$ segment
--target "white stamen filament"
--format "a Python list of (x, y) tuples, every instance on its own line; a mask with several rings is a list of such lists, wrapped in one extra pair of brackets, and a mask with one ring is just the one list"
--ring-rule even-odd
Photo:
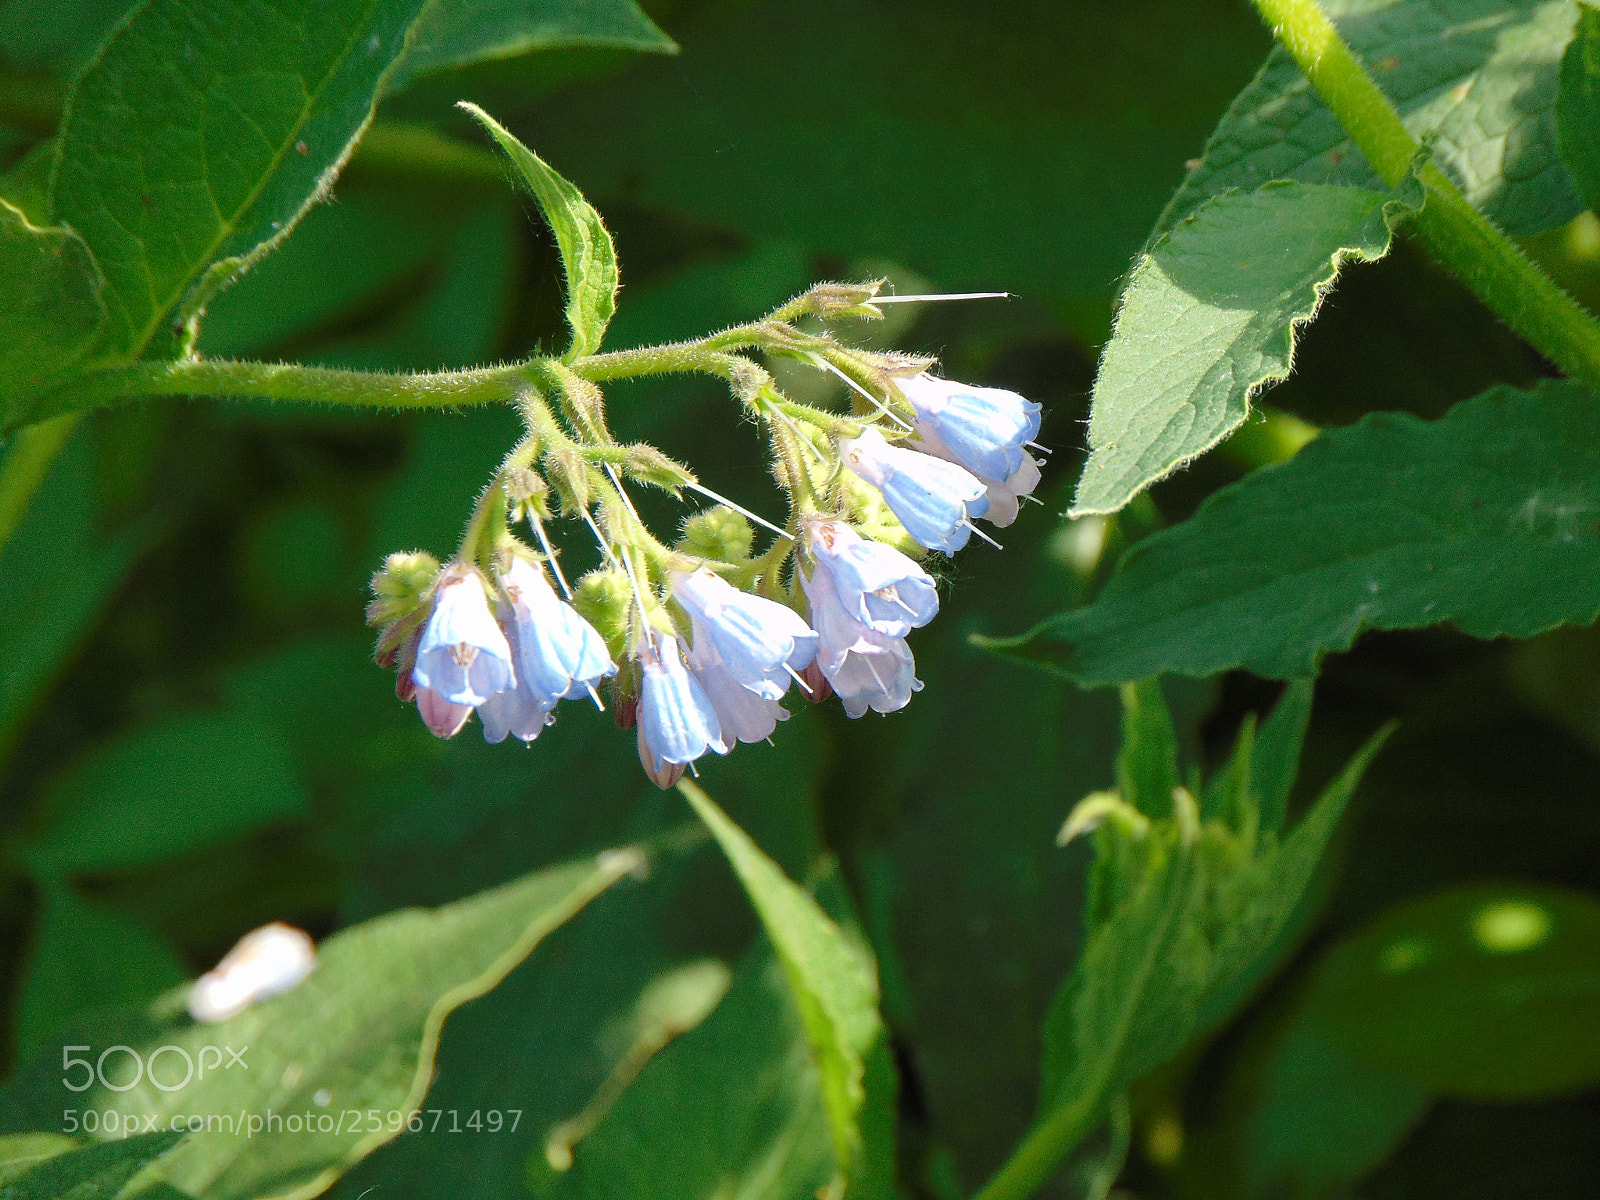
[(572, 591), (560, 567), (539, 517), (529, 509), (528, 514), (528, 521), (533, 526), (536, 536), (566, 599), (570, 602), (573, 597)]
[(1029, 448), (1034, 450), (1044, 455), (1048, 456), (1052, 453), (1051, 449), (1041, 445), (1034, 441), (1029, 441), (1023, 444)]
[(625, 490), (614, 465), (606, 462), (604, 469), (614, 484), (624, 504), (636, 520), (643, 526), (643, 521)]
[(867, 654), (863, 655), (866, 665), (881, 689), (887, 694), (889, 689), (882, 679), (873, 662), (873, 655)]
[(794, 541), (792, 534), (710, 489), (696, 482), (689, 482), (684, 486), (703, 494), (777, 534)]
[(958, 301), (997, 298), (1010, 298), (1011, 292), (970, 292), (968, 293), (900, 295), (877, 296), (866, 302), (870, 304)]
[(815, 445), (786, 414), (774, 407), (768, 407), (767, 413), (782, 422), (793, 434), (798, 440), (810, 450), (820, 463), (826, 463), (826, 459)]
[(1003, 549), (1003, 546), (982, 531), (970, 520), (964, 520), (960, 523), (965, 525), (970, 531), (981, 539), (997, 549)]
[(784, 663), (783, 668), (807, 694), (811, 694), (813, 690), (806, 682), (801, 675), (792, 668), (788, 663)]
[(907, 423), (889, 408), (884, 400), (874, 395), (855, 380), (832, 363), (818, 355), (813, 354), (809, 357), (816, 364), (833, 373), (872, 404), (876, 415), (887, 417), (906, 432), (914, 432), (913, 426)]

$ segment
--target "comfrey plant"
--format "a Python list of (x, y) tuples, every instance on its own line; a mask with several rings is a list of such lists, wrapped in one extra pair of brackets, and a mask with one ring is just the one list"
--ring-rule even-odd
[[(837, 320), (881, 318), (883, 304), (945, 298), (880, 296), (882, 282), (818, 285), (761, 320), (688, 343), (595, 354), (615, 302), (618, 269), (601, 219), (570, 185), (484, 114), (476, 112), (522, 170), (558, 238), (567, 274), (572, 345), (566, 354), (521, 365), (512, 397), (526, 429), (480, 497), (454, 556), (446, 564), (423, 552), (393, 553), (375, 577), (368, 621), (380, 628), (376, 660), (397, 669), (397, 690), (438, 737), (453, 737), (476, 711), (487, 741), (534, 741), (553, 720), (560, 700), (586, 697), (604, 708), (599, 688), (606, 685), (619, 726), (635, 728), (643, 769), (662, 788), (673, 786), (700, 756), (767, 739), (788, 713), (782, 703), (792, 686), (813, 702), (837, 695), (850, 717), (901, 710), (921, 686), (906, 635), (931, 621), (939, 607), (934, 580), (915, 559), (933, 550), (952, 555), (975, 535), (998, 546), (974, 522), (1009, 525), (1041, 477), (1035, 456), (1041, 407), (1014, 393), (941, 379), (925, 357), (854, 349), (827, 330)], [(789, 519), (773, 524), (701, 484), (689, 467), (644, 444), (619, 444), (609, 433), (602, 382), (686, 370), (718, 375), (766, 437)], [(853, 401), (847, 413), (791, 401), (749, 351), (795, 360), (845, 381)], [(700, 494), (715, 503), (689, 520), (670, 546), (647, 529), (628, 493), (630, 484)], [(583, 522), (599, 545), (601, 564), (569, 586), (545, 526), (557, 517)], [(770, 544), (756, 553), (753, 522), (771, 532)]]

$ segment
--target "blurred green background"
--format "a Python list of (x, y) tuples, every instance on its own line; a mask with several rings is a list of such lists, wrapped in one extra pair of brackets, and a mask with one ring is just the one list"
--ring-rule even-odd
[[(680, 53), (555, 49), (415, 81), (380, 113), (482, 147), (454, 100), (477, 101), (584, 190), (613, 227), (625, 281), (608, 348), (687, 336), (750, 317), (818, 280), (889, 275), (905, 290), (1006, 289), (1012, 300), (896, 313), (898, 345), (939, 356), (951, 377), (1014, 388), (1046, 404), (1044, 501), (1005, 533), (1003, 553), (976, 544), (948, 566), (941, 618), (912, 641), (926, 689), (903, 714), (848, 723), (834, 706), (798, 712), (774, 741), (705, 765), (702, 784), (798, 879), (833, 854), (878, 955), (900, 1083), (902, 1186), (917, 1198), (966, 1195), (1002, 1161), (1034, 1112), (1043, 1011), (1076, 952), (1085, 850), (1051, 841), (1072, 803), (1111, 780), (1117, 701), (981, 654), (966, 635), (1013, 632), (1090, 595), (1121, 549), (1257, 463), (1249, 444), (1224, 448), (1107, 526), (1061, 521), (1081, 457), (1088, 391), (1121, 276), (1206, 135), (1270, 46), (1254, 13), (1234, 0), (655, 1), (642, 4)], [(361, 615), (367, 578), (391, 549), (451, 550), (476, 493), (517, 431), (505, 411), (361, 416), (263, 405), (160, 401), (94, 414), (66, 449), (0, 564), (0, 1071), (11, 1069), (81, 1009), (145, 997), (210, 966), (246, 929), (281, 918), (319, 935), (405, 904), (438, 904), (562, 859), (679, 825), (687, 812), (639, 772), (632, 737), (576, 704), (532, 749), (433, 740), (374, 665)], [(1382, 720), (1402, 722), (1359, 794), (1315, 931), (1277, 982), (1229, 1026), (1140, 1089), (1125, 1189), (1139, 1196), (1580, 1196), (1600, 1178), (1600, 1072), (1539, 1074), (1595, 1000), (1545, 1016), (1511, 1007), (1508, 1050), (1475, 1021), (1491, 985), (1464, 971), (1460, 1023), (1432, 1021), (1436, 1056), (1465, 1075), (1420, 1084), (1336, 1047), (1327, 1029), (1370, 1021), (1359, 987), (1329, 985), (1347, 939), (1412, 902), (1492, 880), (1600, 891), (1600, 637), (1570, 630), (1521, 644), (1484, 644), (1439, 631), (1373, 637), (1329, 663), (1319, 688), (1302, 790), (1310, 795)], [(207, 353), (410, 370), (514, 359), (561, 338), (560, 267), (535, 212), (497, 166), (396, 153), (362, 157), (283, 249), (214, 304), (201, 343)], [(731, 875), (709, 850), (638, 891), (604, 897), (447, 1028), (430, 1105), (529, 1109), (520, 1134), (394, 1142), (339, 1182), (335, 1196), (515, 1195), (545, 1129), (582, 1108), (611, 1067), (602, 1034), (664, 966), (708, 954), (737, 959), (756, 929)], [(1434, 415), (1494, 382), (1530, 383), (1544, 366), (1411, 246), (1343, 281), (1273, 405), (1323, 427), (1383, 408)], [(672, 380), (618, 386), (609, 398), (618, 435), (649, 439), (758, 512), (779, 511), (756, 437), (715, 382)], [(0, 152), (14, 160), (49, 128), (51, 94), (122, 5), (106, 0), (51, 23), (34, 4), (0, 2)], [(1276, 687), (1243, 675), (1170, 687), (1193, 757), (1214, 767), (1246, 712), (1271, 704)], [(1584, 225), (1537, 247), (1580, 290), (1595, 278)], [(1585, 978), (1600, 970), (1600, 936), (1552, 949), (1551, 978)], [(569, 573), (594, 564), (594, 546), (563, 527)], [(646, 513), (664, 533), (691, 510), (655, 499)]]

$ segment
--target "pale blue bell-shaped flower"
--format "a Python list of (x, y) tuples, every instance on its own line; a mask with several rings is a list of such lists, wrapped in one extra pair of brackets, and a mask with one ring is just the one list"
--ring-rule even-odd
[(904, 637), (911, 629), (925, 626), (938, 612), (939, 603), (934, 581), (917, 563), (891, 546), (863, 538), (842, 521), (820, 521), (810, 527), (808, 543), (815, 559), (825, 562), (841, 605), (850, 616), (888, 637)]
[(884, 714), (898, 711), (906, 707), (913, 693), (922, 690), (924, 685), (915, 676), (915, 664), (911, 650), (904, 639), (888, 639), (881, 653), (870, 654), (858, 652), (848, 654), (829, 678), (830, 684), (844, 706), (847, 716), (853, 719), (863, 716), (869, 709)]
[(560, 699), (582, 697), (600, 680), (617, 672), (600, 634), (554, 591), (542, 566), (515, 555), (498, 580), (509, 602), (509, 622), (515, 633), (517, 671), (533, 702), (548, 713)]
[[(1021, 455), (1020, 465), (1009, 475), (1002, 478), (991, 478), (978, 473), (979, 480), (985, 484), (988, 509), (983, 518), (997, 527), (1005, 527), (1013, 523), (1019, 513), (1021, 497), (1031, 495), (1040, 482), (1041, 474), (1038, 461), (1025, 450)], [(956, 455), (935, 432), (919, 425), (919, 437), (907, 444), (926, 453), (950, 462), (960, 462)]]
[[(550, 712), (556, 702), (542, 703), (529, 684), (529, 672), (519, 669), (516, 687), (495, 694), (477, 709), (485, 741), (492, 744), (499, 744), (510, 734), (527, 743), (534, 741), (553, 720)], [(520, 664), (522, 660), (516, 620), (507, 622), (505, 629), (513, 654), (513, 661)]]
[(706, 567), (674, 577), (674, 596), (691, 617), (694, 649), (709, 641), (719, 661), (734, 680), (761, 698), (776, 702), (786, 694), (791, 678), (815, 659), (818, 636), (800, 616), (784, 604), (740, 591)]
[(811, 575), (801, 574), (801, 584), (809, 599), (811, 624), (820, 636), (817, 665), (842, 702), (849, 717), (858, 718), (871, 709), (885, 714), (907, 706), (912, 694), (924, 686), (915, 677), (914, 659), (904, 638), (882, 634), (849, 612), (840, 597), (827, 557), (816, 556)]
[(923, 373), (894, 381), (915, 412), (915, 428), (925, 437), (931, 435), (950, 451), (948, 458), (985, 481), (1005, 481), (1021, 467), (1026, 445), (1039, 433), (1041, 406), (1009, 390), (968, 385)]
[(444, 571), (439, 583), (432, 612), (419, 643), (412, 675), (419, 692), (426, 688), (452, 704), (472, 707), (483, 704), (493, 695), (516, 685), (510, 644), (491, 611), (483, 578), (475, 568), (458, 564)]
[(928, 548), (950, 554), (966, 545), (972, 532), (971, 520), (986, 514), (988, 503), (985, 484), (964, 467), (919, 451), (888, 444), (876, 427), (866, 426), (858, 438), (839, 440), (842, 461), (853, 473), (880, 490), (887, 505), (915, 541)]
[(640, 757), (647, 773), (660, 784), (669, 767), (684, 767), (710, 751), (726, 755), (731, 747), (725, 741), (715, 709), (700, 683), (686, 670), (676, 637), (656, 634), (641, 645), (638, 654), (642, 677), (637, 717)]
[(722, 736), (731, 745), (734, 740), (751, 745), (765, 740), (773, 733), (778, 722), (789, 718), (790, 714), (782, 705), (741, 683), (723, 662), (714, 644), (697, 618), (693, 618), (694, 645), (686, 656), (688, 668), (707, 696), (716, 715)]

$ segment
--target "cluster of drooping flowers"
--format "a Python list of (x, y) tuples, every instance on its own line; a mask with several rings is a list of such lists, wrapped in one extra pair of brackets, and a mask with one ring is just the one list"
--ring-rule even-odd
[[(424, 553), (392, 554), (375, 579), (369, 621), (381, 627), (377, 659), (398, 669), (397, 692), (439, 737), (455, 736), (476, 710), (487, 741), (536, 740), (563, 699), (611, 697), (618, 724), (634, 728), (643, 768), (660, 787), (671, 786), (700, 756), (767, 739), (789, 714), (782, 704), (792, 685), (813, 702), (837, 695), (849, 717), (898, 711), (921, 688), (907, 636), (933, 619), (940, 607), (935, 581), (912, 555), (961, 550), (983, 521), (1008, 526), (1041, 478), (1031, 447), (1040, 427), (1040, 406), (1010, 391), (961, 384), (934, 375), (929, 360), (859, 350), (797, 327), (794, 317), (878, 316), (878, 285), (822, 285), (752, 327), (736, 346), (794, 358), (843, 379), (854, 392), (849, 414), (791, 401), (756, 361), (727, 351), (731, 333), (668, 348), (674, 367), (718, 373), (769, 433), (775, 477), (790, 501), (789, 521), (775, 525), (702, 486), (689, 469), (648, 446), (616, 444), (608, 433), (598, 381), (657, 369), (646, 350), (591, 356), (570, 364), (541, 359), (519, 404), (529, 430), (480, 499), (456, 557), (444, 565)], [(628, 496), (627, 481), (705, 495), (718, 503), (692, 517), (673, 547), (654, 539)], [(601, 563), (569, 587), (546, 529), (554, 503), (586, 524), (600, 547)], [(776, 534), (768, 549), (755, 556), (752, 520)], [(539, 550), (513, 532), (525, 521)]]

